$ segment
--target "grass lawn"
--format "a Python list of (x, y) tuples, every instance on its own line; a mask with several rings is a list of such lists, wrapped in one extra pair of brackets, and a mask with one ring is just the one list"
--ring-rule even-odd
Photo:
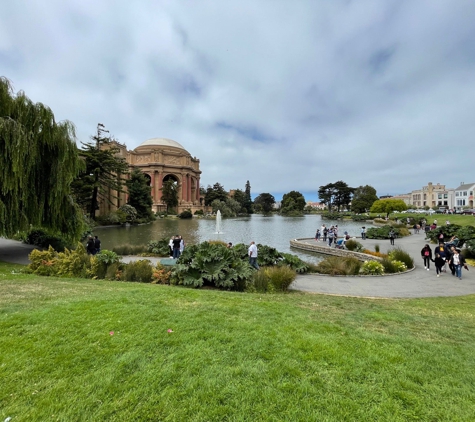
[(11, 421), (378, 421), (475, 421), (475, 296), (413, 300), (372, 300), (294, 293), (276, 295), (246, 294), (145, 284), (74, 279), (45, 278), (16, 273), (20, 266), (0, 262), (0, 421), (12, 416)]
[(447, 214), (437, 214), (433, 213), (432, 215), (427, 214), (405, 213), (398, 213), (396, 214), (391, 214), (391, 217), (396, 216), (403, 220), (408, 217), (412, 217), (418, 220), (425, 218), (428, 224), (432, 224), (434, 220), (437, 220), (437, 225), (440, 226), (445, 225), (447, 220), (452, 224), (457, 224), (463, 226), (475, 226), (475, 216), (471, 215)]

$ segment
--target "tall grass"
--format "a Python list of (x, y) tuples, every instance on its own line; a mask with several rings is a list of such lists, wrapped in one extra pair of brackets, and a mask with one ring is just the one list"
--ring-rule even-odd
[(324, 274), (335, 275), (356, 275), (359, 273), (362, 263), (362, 262), (355, 258), (351, 257), (338, 257), (329, 257), (320, 262), (317, 266), (317, 272)]
[(414, 268), (414, 261), (412, 257), (400, 247), (395, 247), (389, 254), (389, 258), (394, 261), (400, 261), (404, 263), (406, 265), (407, 269), (411, 269)]
[(123, 244), (121, 245), (113, 246), (112, 251), (119, 255), (123, 256), (130, 255), (137, 255), (148, 252), (148, 248), (147, 245), (137, 245), (127, 244)]

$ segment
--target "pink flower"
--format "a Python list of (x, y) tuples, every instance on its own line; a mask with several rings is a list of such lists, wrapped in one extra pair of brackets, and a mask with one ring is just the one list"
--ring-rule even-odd
[(114, 331), (110, 331), (110, 333), (109, 333), (111, 336), (114, 335)]
[(172, 333), (174, 331), (172, 329), (168, 329), (167, 331), (168, 333)]

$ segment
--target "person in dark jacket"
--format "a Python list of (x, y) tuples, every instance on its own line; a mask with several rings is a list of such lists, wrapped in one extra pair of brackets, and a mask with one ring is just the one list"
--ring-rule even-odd
[(444, 266), (446, 262), (445, 261), (440, 255), (439, 253), (435, 253), (435, 257), (434, 262), (435, 263), (437, 278), (442, 273), (443, 269)]
[(101, 242), (97, 235), (95, 236), (94, 237), (94, 244), (95, 252), (94, 254), (100, 253), (101, 249)]
[(89, 236), (86, 245), (86, 250), (88, 254), (94, 255), (95, 253), (95, 249), (94, 238), (91, 236)]
[(428, 272), (430, 267), (430, 262), (433, 261), (432, 255), (432, 251), (429, 245), (427, 244), (422, 248), (421, 253), (421, 255), (423, 259), (424, 263), (424, 268), (427, 269)]
[(453, 254), (450, 261), (454, 266), (456, 271), (456, 275), (461, 281), (462, 277), (462, 268), (465, 264), (465, 260), (463, 256), (461, 255), (459, 250), (455, 248), (453, 252)]

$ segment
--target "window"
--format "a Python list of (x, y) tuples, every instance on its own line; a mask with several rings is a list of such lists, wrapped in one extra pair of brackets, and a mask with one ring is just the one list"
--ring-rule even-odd
[(473, 196), (473, 191), (470, 191), (469, 194), (471, 196)]
[(467, 196), (467, 191), (464, 191), (463, 194), (463, 196)]
[(438, 199), (442, 199), (442, 194), (438, 194)]
[(456, 192), (455, 195), (457, 198), (459, 196), (459, 192)]
[(448, 194), (444, 194), (443, 198), (444, 196), (444, 199), (448, 199)]

